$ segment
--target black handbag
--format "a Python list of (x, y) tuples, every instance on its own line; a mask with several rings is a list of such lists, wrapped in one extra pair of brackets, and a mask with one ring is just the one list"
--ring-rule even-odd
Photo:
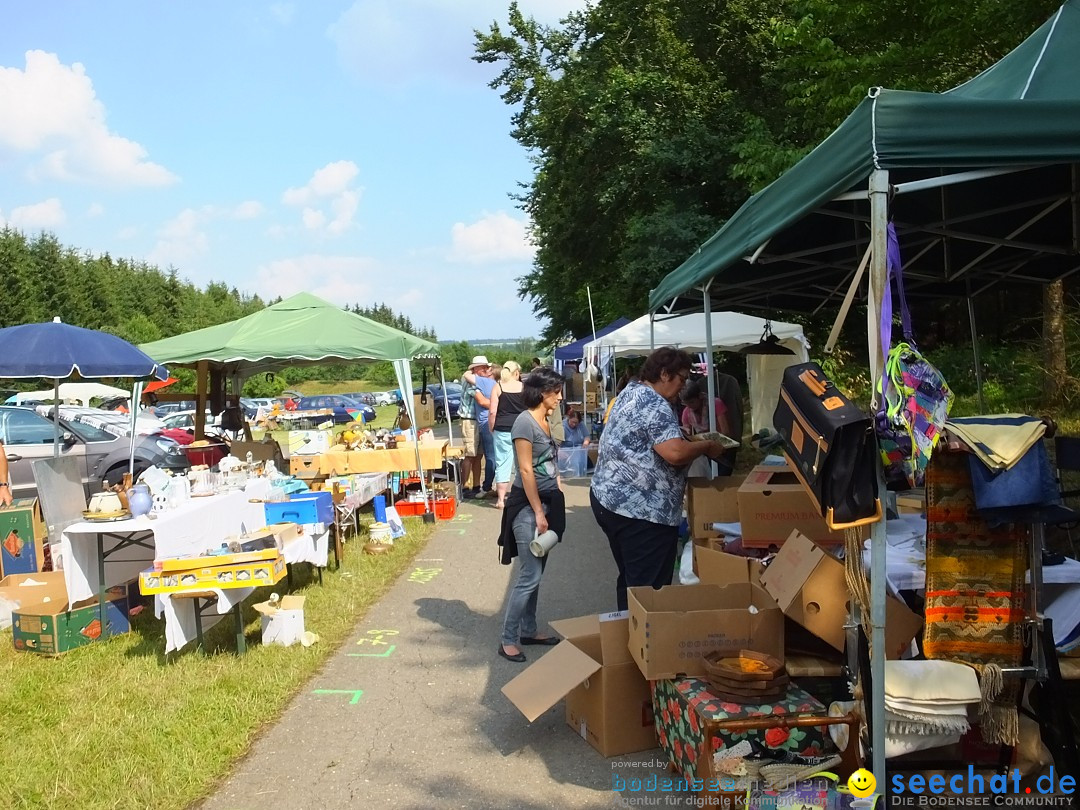
[(812, 362), (791, 366), (784, 371), (779, 400), (773, 419), (774, 427), (785, 440), (785, 454), (795, 474), (814, 501), (830, 529), (843, 529), (877, 522), (882, 516), (876, 468), (877, 452), (872, 418), (853, 404), (825, 375), (820, 366)]

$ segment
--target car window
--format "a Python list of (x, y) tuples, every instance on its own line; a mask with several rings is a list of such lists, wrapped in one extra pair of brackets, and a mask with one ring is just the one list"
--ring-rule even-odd
[(4, 410), (0, 418), (0, 436), (5, 445), (11, 446), (18, 445), (41, 444), (45, 443), (52, 444), (55, 436), (55, 428), (53, 423), (31, 411), (20, 409)]
[(111, 442), (116, 440), (117, 436), (103, 429), (98, 428), (88, 424), (77, 422), (66, 422), (62, 420), (61, 424), (65, 429), (69, 430), (77, 435), (87, 442)]

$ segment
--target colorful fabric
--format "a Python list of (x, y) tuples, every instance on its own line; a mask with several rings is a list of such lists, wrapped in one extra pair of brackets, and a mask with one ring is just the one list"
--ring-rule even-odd
[(599, 502), (610, 511), (627, 518), (640, 519), (668, 526), (678, 526), (682, 520), (682, 505), (688, 467), (675, 467), (666, 461), (653, 449), (656, 444), (683, 436), (671, 404), (647, 385), (634, 381), (618, 395), (608, 423), (601, 436), (597, 462), (591, 489)]
[(1012, 684), (995, 699), (987, 692), (988, 666), (1003, 667), (1020, 665), (1024, 650), (1022, 628), (1025, 618), (1028, 533), (1025, 527), (1015, 523), (992, 527), (977, 513), (966, 453), (937, 453), (927, 472), (927, 533), (925, 629), (924, 650), (928, 658), (967, 662), (980, 671), (984, 700), (979, 712), (985, 740), (998, 743), (1014, 727), (1016, 687)]
[(711, 768), (701, 771), (698, 761), (707, 737), (711, 735), (711, 753), (733, 746), (743, 740), (752, 739), (772, 749), (807, 756), (819, 756), (835, 750), (826, 727), (760, 729), (741, 732), (724, 730), (724, 722), (763, 716), (812, 713), (827, 716), (826, 707), (799, 687), (791, 684), (785, 698), (762, 705), (736, 704), (721, 700), (710, 693), (708, 683), (695, 677), (651, 682), (655, 723), (660, 744), (680, 773), (687, 779), (697, 778), (698, 773), (711, 773)]

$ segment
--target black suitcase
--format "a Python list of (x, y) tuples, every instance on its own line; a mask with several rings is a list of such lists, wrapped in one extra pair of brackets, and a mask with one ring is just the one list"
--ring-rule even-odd
[(877, 522), (882, 516), (877, 477), (877, 452), (872, 418), (857, 407), (829, 380), (817, 364), (812, 362), (791, 366), (784, 371), (779, 401), (773, 419), (775, 429), (784, 439), (788, 462), (832, 530), (841, 529)]

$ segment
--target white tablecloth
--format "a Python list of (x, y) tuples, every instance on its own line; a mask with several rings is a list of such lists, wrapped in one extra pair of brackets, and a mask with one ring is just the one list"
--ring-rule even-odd
[[(222, 543), (225, 538), (265, 526), (263, 503), (250, 503), (251, 499), (263, 499), (269, 491), (269, 481), (258, 479), (249, 483), (246, 490), (194, 499), (153, 519), (146, 516), (109, 523), (79, 522), (68, 527), (62, 532), (61, 546), (64, 563), (64, 575), (70, 603), (95, 597), (99, 587), (96, 535), (101, 534), (115, 535), (127, 539), (140, 539), (154, 547), (153, 560), (159, 560), (197, 554)], [(155, 615), (166, 619), (166, 652), (178, 649), (195, 637), (194, 603), (189, 599), (174, 600), (168, 595), (156, 595), (155, 600)], [(107, 587), (128, 582), (150, 566), (145, 547), (133, 546), (109, 557), (105, 569)], [(218, 614), (224, 614), (253, 592), (254, 588), (213, 590), (217, 597)], [(107, 552), (121, 542), (114, 537), (106, 537), (104, 547)]]
[(283, 555), (287, 564), (300, 563), (310, 563), (320, 567), (326, 567), (329, 550), (329, 528), (314, 534), (306, 532), (285, 545)]

